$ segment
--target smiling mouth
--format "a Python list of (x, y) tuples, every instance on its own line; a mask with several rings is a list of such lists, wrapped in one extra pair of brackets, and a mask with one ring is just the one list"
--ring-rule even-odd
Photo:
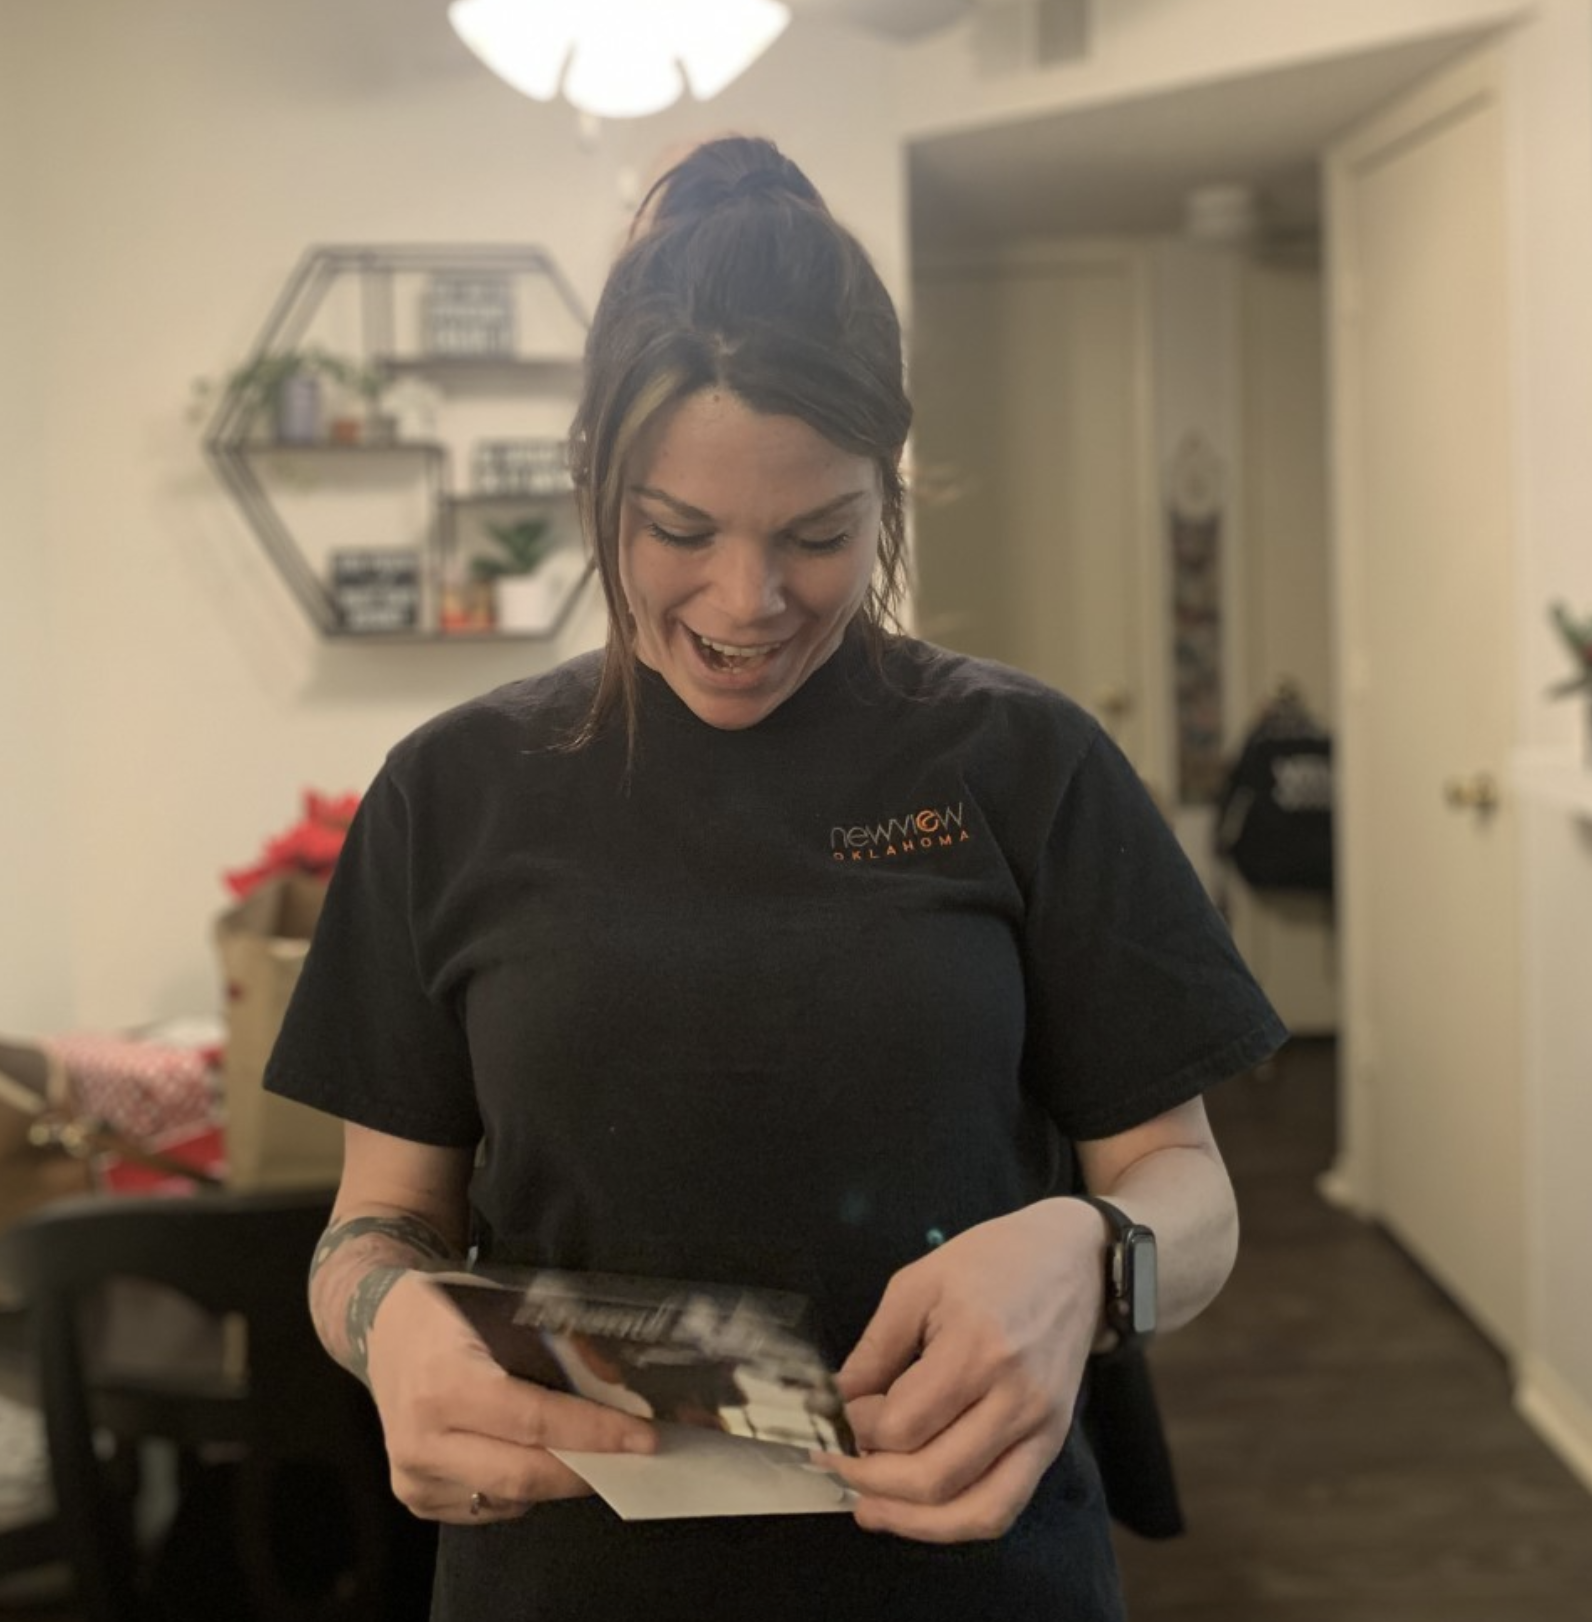
[(780, 641), (748, 646), (740, 646), (711, 640), (693, 631), (688, 631), (704, 662), (710, 669), (722, 673), (740, 673), (753, 671), (765, 663), (784, 645)]

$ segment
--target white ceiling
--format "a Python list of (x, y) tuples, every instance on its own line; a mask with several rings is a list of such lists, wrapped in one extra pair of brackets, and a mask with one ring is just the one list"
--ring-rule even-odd
[(796, 16), (835, 21), (907, 42), (924, 37), (961, 20), (971, 13), (975, 0), (785, 0)]
[(1201, 186), (1238, 183), (1253, 187), (1283, 229), (1315, 219), (1317, 157), (1333, 138), (1417, 79), (1475, 42), (1469, 32), (1347, 55), (1289, 69), (925, 140), (910, 147), (912, 243), (915, 254), (986, 248), (995, 243), (1083, 234), (1154, 233), (1180, 230), (1187, 193)]

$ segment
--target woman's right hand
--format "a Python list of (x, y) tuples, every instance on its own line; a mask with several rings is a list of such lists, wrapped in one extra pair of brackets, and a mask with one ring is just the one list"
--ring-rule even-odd
[(394, 1493), (417, 1517), (466, 1525), (515, 1518), (537, 1502), (588, 1495), (592, 1489), (548, 1449), (648, 1453), (656, 1447), (656, 1431), (645, 1420), (511, 1376), (494, 1361), (483, 1342), (425, 1272), (409, 1270), (395, 1282), (382, 1301), (369, 1330), (367, 1375), (385, 1433)]

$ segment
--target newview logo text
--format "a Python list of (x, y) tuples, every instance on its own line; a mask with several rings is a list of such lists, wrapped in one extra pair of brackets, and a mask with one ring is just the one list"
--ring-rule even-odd
[(831, 831), (831, 852), (834, 860), (861, 862), (921, 854), (970, 841), (973, 837), (964, 824), (964, 805), (960, 802), (953, 807), (928, 808), (876, 823), (833, 827)]

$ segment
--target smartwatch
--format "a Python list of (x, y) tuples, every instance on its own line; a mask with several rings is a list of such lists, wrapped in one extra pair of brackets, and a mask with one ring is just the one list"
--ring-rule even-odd
[(1157, 1318), (1157, 1252), (1154, 1231), (1128, 1217), (1126, 1213), (1105, 1199), (1087, 1193), (1073, 1196), (1095, 1207), (1107, 1220), (1113, 1232), (1106, 1259), (1104, 1320), (1107, 1327), (1116, 1333), (1119, 1345), (1143, 1339), (1155, 1330)]

